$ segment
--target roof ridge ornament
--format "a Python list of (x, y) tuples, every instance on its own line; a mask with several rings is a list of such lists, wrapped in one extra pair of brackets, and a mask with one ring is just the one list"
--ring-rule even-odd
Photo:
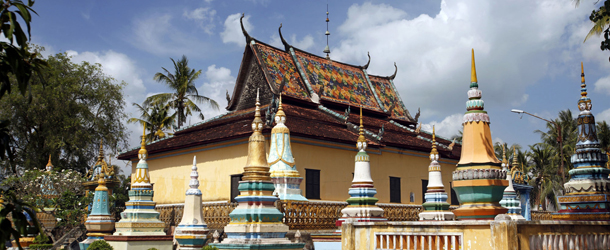
[(367, 52), (368, 59), (367, 63), (363, 66), (361, 67), (366, 70), (367, 69), (368, 69), (371, 59), (370, 54), (370, 52)]
[(281, 31), (282, 25), (282, 23), (280, 23), (280, 25), (278, 29), (280, 38), (286, 52), (290, 52), (289, 51), (292, 46), (289, 44), (288, 43), (284, 38)]
[(327, 25), (327, 29), (325, 33), (325, 34), (327, 38), (327, 44), (323, 52), (324, 53), (326, 53), (326, 59), (330, 60), (330, 58), (329, 54), (331, 53), (329, 47), (329, 39), (330, 33), (328, 29), (329, 29), (329, 20), (328, 15), (329, 17), (328, 7), (328, 3), (327, 6), (327, 10), (326, 14), (327, 16), (326, 21)]
[(252, 38), (245, 29), (243, 22), (244, 16), (245, 18), (245, 13), (242, 13), (242, 15), (240, 19), (240, 25), (243, 33), (246, 39), (246, 43), (249, 44), (251, 42)]
[(398, 68), (397, 70), (397, 67), (396, 62), (394, 62), (395, 70), (394, 74), (388, 77), (390, 80), (394, 80), (396, 76)]

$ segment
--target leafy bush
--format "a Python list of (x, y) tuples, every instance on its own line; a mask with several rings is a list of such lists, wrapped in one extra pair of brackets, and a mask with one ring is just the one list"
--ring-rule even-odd
[(49, 240), (49, 239), (45, 234), (41, 233), (40, 234), (36, 236), (33, 242), (33, 243), (38, 244), (44, 244), (48, 242)]
[(202, 246), (202, 250), (218, 250), (218, 248), (214, 246), (207, 245), (203, 247)]
[(29, 249), (34, 250), (41, 250), (52, 249), (53, 245), (54, 244), (31, 244), (33, 245), (29, 245)]
[(96, 240), (98, 241), (94, 241), (87, 249), (88, 250), (112, 250), (115, 249), (106, 242), (107, 241), (101, 240)]
[(149, 250), (159, 250), (155, 248), (148, 248), (150, 249), (146, 249)]

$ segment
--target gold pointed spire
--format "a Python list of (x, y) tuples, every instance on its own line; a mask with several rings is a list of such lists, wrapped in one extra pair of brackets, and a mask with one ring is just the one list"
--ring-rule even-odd
[(252, 123), (253, 134), (249, 138), (247, 162), (244, 171), (242, 181), (258, 180), (269, 181), (271, 180), (265, 149), (265, 138), (262, 132), (263, 126), (263, 122), (261, 118), (260, 109), (259, 92), (257, 88), (257, 93), (255, 113), (255, 117)]
[(100, 142), (99, 153), (98, 158), (98, 162), (102, 161), (104, 158), (103, 143), (103, 137)]
[(145, 147), (146, 143), (145, 141), (146, 139), (146, 124), (144, 124), (143, 129), (143, 134), (141, 142), (141, 149), (139, 150), (139, 154), (142, 155), (147, 155), (147, 151)]
[(478, 82), (477, 79), (476, 69), (475, 62), (474, 49), (472, 49), (472, 54), (471, 71), (471, 82), (476, 83), (474, 82)]
[(435, 126), (433, 125), (432, 142), (432, 146), (431, 155), (438, 155), (438, 152), (436, 147), (435, 134)]
[(278, 110), (276, 114), (276, 116), (284, 116), (284, 117), (286, 116), (284, 110), (283, 112), (282, 101), (282, 95), (280, 92)]
[(360, 119), (359, 136), (357, 142), (366, 142), (365, 135), (364, 137), (364, 132), (362, 116), (362, 107), (360, 107)]
[(513, 147), (513, 161), (512, 165), (515, 166), (519, 165), (518, 164), (517, 155), (517, 151), (514, 145)]
[(506, 155), (505, 144), (502, 144), (502, 152), (503, 158), (502, 163), (508, 163), (508, 161), (506, 157)]
[(47, 167), (53, 167), (51, 160), (51, 154), (49, 154), (49, 157), (48, 162), (46, 166)]

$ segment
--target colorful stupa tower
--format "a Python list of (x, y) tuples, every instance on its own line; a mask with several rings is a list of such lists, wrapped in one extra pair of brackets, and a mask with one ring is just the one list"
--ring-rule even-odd
[(271, 142), (268, 163), (270, 167), (270, 177), (271, 177), (275, 187), (273, 194), (278, 196), (280, 200), (301, 201), (308, 201), (302, 194), (300, 187), (300, 185), (303, 179), (299, 174), (296, 168), (294, 158), (292, 154), (290, 139), (290, 133), (288, 128), (285, 124), (286, 120), (286, 116), (282, 107), (281, 95), (280, 94), (278, 111), (275, 116), (275, 120), (276, 124), (273, 128), (271, 134)]
[(432, 142), (432, 149), (430, 155), (431, 162), (428, 168), (429, 174), (429, 181), (425, 195), (425, 201), (422, 205), (425, 211), (420, 213), (419, 216), (420, 220), (452, 220), (456, 217), (449, 209), (450, 205), (447, 201), (448, 197), (442, 182), (441, 170), (441, 166), (438, 162), (439, 158), (439, 154), (436, 148), (435, 133), (435, 129), (433, 125)]
[(203, 218), (202, 203), (202, 192), (198, 189), (199, 185), (198, 177), (199, 177), (196, 164), (196, 156), (194, 156), (193, 161), (192, 171), (190, 175), (189, 188), (186, 193), (183, 216), (181, 221), (175, 229), (175, 238), (180, 246), (180, 249), (189, 250), (201, 250), (207, 239), (207, 235), (209, 231)]
[(155, 210), (156, 202), (153, 201), (154, 192), (150, 180), (147, 159), (148, 155), (145, 146), (146, 130), (145, 126), (142, 138), (141, 147), (138, 153), (139, 161), (136, 167), (136, 172), (132, 176), (131, 190), (128, 191), (129, 201), (125, 203), (126, 208), (121, 214), (121, 220), (115, 224), (116, 231), (113, 235), (104, 237), (107, 242), (117, 250), (137, 248), (141, 249), (156, 248), (160, 250), (172, 248), (172, 236), (167, 236), (164, 231), (165, 223), (159, 219), (160, 213)]
[(261, 119), (259, 95), (257, 90), (255, 117), (252, 123), (253, 132), (249, 139), (247, 163), (244, 168), (243, 177), (238, 186), (240, 193), (235, 199), (239, 205), (229, 214), (230, 223), (223, 229), (227, 236), (221, 243), (210, 244), (220, 249), (300, 249), (304, 248), (304, 243), (293, 243), (284, 237), (290, 228), (282, 222), (283, 215), (273, 204), (279, 199), (272, 194), (275, 188), (271, 179), (265, 149), (265, 136), (261, 133), (265, 122)]
[(360, 108), (360, 121), (359, 136), (357, 140), (357, 146), (358, 152), (355, 158), (355, 164), (354, 175), (351, 187), (349, 190), (349, 194), (351, 197), (347, 199), (348, 206), (341, 210), (343, 216), (337, 220), (336, 225), (341, 226), (343, 222), (347, 221), (360, 222), (371, 222), (386, 221), (387, 219), (383, 217), (384, 210), (374, 204), (379, 200), (373, 196), (377, 193), (371, 177), (370, 163), (368, 154), (366, 153), (367, 143), (364, 133), (364, 129), (362, 119), (362, 108)]
[(597, 136), (595, 119), (591, 112), (592, 106), (590, 98), (587, 95), (587, 91), (585, 81), (584, 69), (581, 62), (581, 96), (578, 102), (578, 107), (580, 111), (577, 121), (577, 129), (578, 137), (574, 155), (570, 158), (574, 168), (569, 171), (571, 178), (564, 186), (565, 196), (559, 196), (558, 200), (560, 207), (558, 213), (552, 215), (554, 220), (583, 220), (587, 221), (598, 220), (610, 221), (610, 181), (608, 177), (610, 170), (605, 167), (608, 160), (607, 155), (602, 153)]
[(502, 170), (501, 163), (496, 157), (493, 149), (488, 115), (484, 108), (484, 103), (481, 99), (482, 93), (478, 88), (474, 54), (472, 49), (471, 79), (470, 88), (468, 92), (467, 110), (463, 119), (463, 136), (461, 157), (453, 174), (453, 187), (457, 194), (461, 206), (453, 211), (458, 220), (493, 220), (496, 215), (505, 213), (509, 210), (503, 207), (498, 203), (502, 198), (504, 189), (509, 185), (506, 179), (506, 171)]
[(517, 152), (515, 147), (513, 147), (513, 151), (514, 155), (513, 158), (512, 169), (509, 165), (506, 156), (505, 148), (503, 143), (502, 147), (503, 151), (503, 156), (502, 165), (503, 169), (507, 171), (506, 179), (508, 180), (509, 186), (504, 190), (503, 197), (499, 204), (508, 209), (507, 215), (511, 217), (512, 220), (523, 221), (527, 220), (521, 214), (521, 203), (519, 198), (517, 198), (517, 194), (513, 186), (512, 171), (517, 169), (518, 164), (517, 157)]
[(87, 235), (87, 239), (79, 243), (80, 250), (86, 250), (92, 242), (99, 240), (103, 240), (105, 235), (111, 235), (115, 225), (114, 217), (109, 213), (109, 191), (106, 185), (105, 175), (109, 172), (108, 166), (104, 160), (103, 145), (101, 141), (100, 143), (99, 155), (96, 164), (96, 165), (100, 164), (100, 170), (98, 176), (98, 185), (94, 192), (93, 202), (91, 206), (91, 212), (87, 218), (85, 225), (88, 232)]

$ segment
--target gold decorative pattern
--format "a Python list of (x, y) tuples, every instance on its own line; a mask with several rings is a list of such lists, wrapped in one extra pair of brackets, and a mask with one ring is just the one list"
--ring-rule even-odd
[(551, 220), (553, 219), (553, 216), (550, 211), (542, 211), (532, 210), (531, 213), (531, 219), (532, 221)]
[(578, 202), (598, 201), (605, 201), (607, 200), (607, 196), (603, 195), (590, 195), (588, 196), (562, 196), (558, 197), (558, 199), (559, 203)]

